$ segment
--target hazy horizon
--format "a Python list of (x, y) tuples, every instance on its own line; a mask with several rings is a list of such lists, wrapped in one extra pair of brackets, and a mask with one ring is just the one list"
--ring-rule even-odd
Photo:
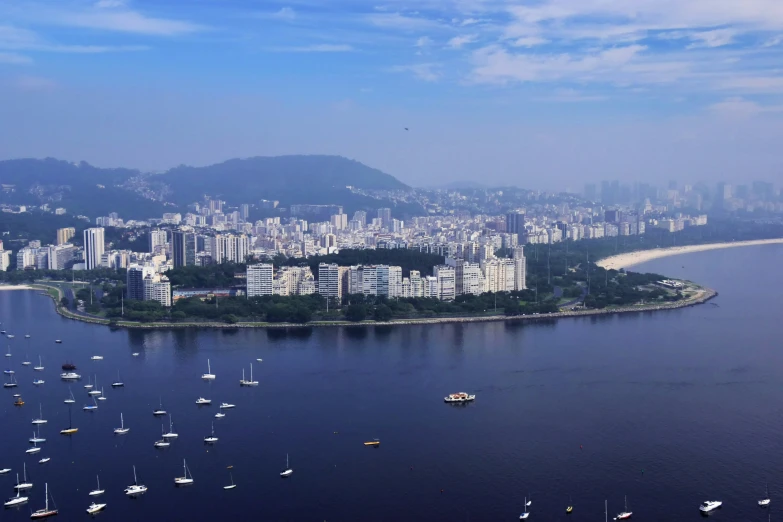
[(659, 180), (747, 182), (754, 179), (779, 182), (782, 162), (777, 139), (783, 129), (782, 76), (778, 68), (783, 42), (783, 5), (773, 0), (720, 1), (624, 0), (545, 0), (530, 2), (493, 0), (393, 1), (369, 5), (353, 0), (336, 0), (325, 6), (306, 0), (254, 2), (247, 0), (204, 0), (192, 5), (144, 0), (6, 2), (0, 9), (0, 94), (4, 101), (0, 140), (0, 159), (47, 156), (105, 167), (127, 167), (158, 171), (182, 164), (201, 166), (240, 157), (298, 154), (337, 154), (360, 161), (417, 187), (463, 180), (550, 190), (579, 190), (584, 184), (614, 178), (625, 182)]

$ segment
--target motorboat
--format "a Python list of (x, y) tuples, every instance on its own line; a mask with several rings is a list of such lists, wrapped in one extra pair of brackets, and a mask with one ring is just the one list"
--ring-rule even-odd
[(17, 396), (15, 399), (14, 404), (14, 406), (23, 406), (25, 403), (21, 396)]
[(128, 433), (129, 432), (129, 428), (125, 428), (124, 425), (124, 420), (122, 412), (121, 414), (121, 427), (119, 428), (115, 428), (113, 432), (117, 435), (124, 435)]
[(96, 361), (100, 361), (104, 359), (104, 357), (99, 355), (93, 355), (95, 356), (91, 356), (91, 360)]
[(132, 355), (133, 357), (137, 357), (141, 354), (138, 352), (133, 352)]
[(205, 380), (215, 380), (216, 376), (211, 372), (210, 360), (208, 358), (208, 372), (202, 375), (202, 379)]
[(48, 463), (51, 459), (52, 458), (46, 457), (42, 458), (37, 462), (40, 464), (44, 464)]
[(196, 402), (197, 405), (211, 405), (211, 399), (207, 399), (200, 397)]
[(236, 407), (234, 404), (227, 403), (223, 402), (225, 403), (221, 403), (220, 407), (221, 411), (223, 409), (232, 409)]
[(288, 477), (292, 475), (293, 474), (293, 470), (289, 467), (289, 457), (287, 453), (286, 458), (286, 468), (280, 474), (281, 477)]
[(136, 473), (135, 466), (133, 467), (134, 475), (134, 484), (129, 486), (125, 488), (124, 493), (128, 496), (132, 497), (136, 497), (143, 494), (147, 492), (147, 486), (138, 484)]
[(97, 485), (97, 489), (90, 491), (89, 496), (93, 496), (94, 497), (102, 495), (105, 493), (105, 490), (101, 489), (99, 480), (99, 476), (96, 475)]
[(699, 510), (704, 513), (707, 513), (719, 508), (723, 505), (721, 501), (705, 501), (699, 506)]
[(46, 382), (42, 379), (38, 379), (33, 381), (33, 384), (37, 386), (43, 385)]
[(81, 375), (75, 372), (71, 371), (67, 371), (60, 374), (61, 380), (68, 381), (73, 381), (81, 379)]
[(176, 486), (181, 486), (192, 485), (194, 482), (192, 475), (187, 467), (185, 459), (183, 459), (183, 477), (176, 477), (174, 480)]
[(62, 370), (67, 371), (71, 371), (76, 369), (77, 368), (76, 365), (71, 362), (66, 362), (61, 366)]
[(25, 337), (27, 339), (29, 339), (31, 336), (28, 334), (26, 334)]
[(449, 395), (444, 398), (444, 401), (448, 403), (460, 403), (469, 402), (475, 400), (476, 395), (471, 395), (464, 392), (460, 392), (458, 393), (454, 393)]
[(378, 447), (380, 445), (380, 441), (378, 439), (374, 439), (376, 440), (364, 442), (364, 446), (374, 447)]
[(219, 439), (215, 436), (214, 429), (214, 422), (212, 425), (212, 429), (211, 434), (204, 438), (204, 442), (207, 444), (215, 444)]
[(103, 503), (99, 504), (94, 502), (90, 504), (91, 505), (87, 508), (86, 512), (91, 515), (96, 514), (102, 511), (106, 508), (107, 504)]
[(62, 340), (58, 339), (56, 339), (55, 342), (57, 344), (62, 344)]
[(223, 412), (219, 412), (215, 414), (215, 418), (220, 419), (226, 417), (226, 414), (222, 413)]

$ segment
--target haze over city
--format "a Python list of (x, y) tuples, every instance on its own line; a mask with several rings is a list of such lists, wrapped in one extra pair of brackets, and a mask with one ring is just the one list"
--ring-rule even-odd
[(164, 170), (180, 164), (204, 165), (235, 157), (288, 154), (341, 154), (383, 170), (414, 186), (436, 185), (455, 180), (480, 180), (483, 184), (578, 190), (586, 180), (615, 179), (630, 181), (654, 178), (736, 182), (747, 178), (777, 181), (781, 164), (776, 144), (781, 127), (780, 75), (777, 70), (783, 39), (783, 6), (776, 0), (717, 1), (621, 1), (545, 0), (533, 2), (487, 0), (362, 2), (208, 0), (187, 3), (134, 0), (11, 1), (0, 4), (0, 95), (4, 101), (0, 139), (0, 159), (49, 156), (98, 165)]

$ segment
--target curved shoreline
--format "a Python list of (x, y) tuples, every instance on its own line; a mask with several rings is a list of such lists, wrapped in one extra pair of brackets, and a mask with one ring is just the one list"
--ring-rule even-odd
[[(157, 329), (210, 328), (228, 329), (249, 328), (284, 329), (293, 328), (377, 326), (389, 326), (489, 322), (535, 322), (568, 318), (671, 310), (689, 307), (704, 303), (717, 296), (718, 292), (712, 289), (700, 286), (694, 284), (693, 294), (680, 301), (656, 304), (573, 311), (566, 311), (548, 314), (515, 316), (498, 315), (473, 317), (441, 317), (414, 319), (401, 319), (379, 322), (369, 320), (360, 322), (340, 321), (315, 321), (305, 324), (283, 323), (242, 323), (230, 324), (215, 322), (144, 323), (120, 321), (111, 326), (122, 328)], [(41, 291), (52, 298), (57, 313), (68, 319), (109, 326), (110, 320), (76, 314), (62, 307), (59, 302), (62, 295), (59, 288), (41, 284), (34, 284), (28, 289)]]
[(773, 244), (783, 244), (783, 238), (775, 239), (753, 240), (746, 241), (715, 243), (651, 249), (625, 253), (607, 257), (596, 262), (596, 266), (611, 270), (618, 270), (622, 268), (627, 268), (650, 261), (655, 259), (677, 255), (720, 249)]

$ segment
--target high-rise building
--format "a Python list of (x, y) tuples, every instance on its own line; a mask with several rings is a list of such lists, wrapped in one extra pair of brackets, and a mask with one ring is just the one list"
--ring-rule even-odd
[(210, 252), (214, 262), (219, 263), (229, 262), (240, 263), (245, 263), (249, 250), (249, 241), (247, 235), (219, 234), (209, 240), (210, 246)]
[(423, 282), (419, 271), (411, 270), (409, 275), (410, 287), (410, 297), (424, 297), (424, 291)]
[(485, 290), (488, 292), (509, 292), (515, 290), (515, 271), (516, 267), (513, 259), (493, 259), (489, 260), (483, 265), (485, 280)]
[[(477, 263), (470, 263), (466, 262), (462, 264), (462, 272), (461, 289), (457, 286), (457, 290), (463, 294), (474, 295), (479, 295), (484, 292), (484, 277), (480, 265)], [(458, 264), (456, 268), (460, 268)], [(456, 283), (459, 284), (458, 280)]]
[(348, 224), (347, 214), (340, 213), (342, 214), (336, 214), (331, 216), (330, 221), (332, 226), (338, 231), (346, 229)]
[(403, 283), (402, 272), (402, 268), (399, 266), (388, 266), (388, 296), (391, 298), (398, 298), (403, 296), (402, 283)]
[(154, 229), (149, 230), (149, 252), (154, 253), (159, 251), (166, 246), (167, 240), (167, 235), (166, 230)]
[(380, 208), (377, 212), (377, 216), (381, 221), (381, 226), (384, 228), (389, 228), (391, 225), (391, 221), (392, 217), (390, 208)]
[(61, 245), (69, 243), (70, 239), (75, 236), (75, 227), (67, 227), (63, 228), (57, 229), (57, 233), (56, 244)]
[(511, 212), (506, 214), (506, 233), (513, 234), (517, 234), (524, 233), (525, 229), (525, 210), (517, 210), (519, 211)]
[(195, 265), (196, 251), (196, 238), (193, 232), (182, 230), (176, 230), (172, 232), (172, 259), (174, 267), (189, 266)]
[(247, 292), (248, 297), (260, 296), (273, 294), (273, 279), (274, 271), (272, 263), (258, 263), (260, 264), (248, 265), (246, 270)]
[(52, 246), (47, 247), (48, 253), (48, 269), (53, 270), (63, 270), (68, 262), (74, 259), (76, 251), (76, 249), (73, 245), (67, 244)]
[(524, 246), (518, 246), (513, 249), (514, 273), (514, 290), (523, 290), (527, 288), (526, 283), (526, 259), (524, 253)]
[(623, 212), (618, 209), (606, 209), (605, 212), (605, 222), (610, 223), (620, 223), (623, 219)]
[(358, 221), (360, 225), (360, 228), (365, 228), (367, 223), (367, 213), (364, 211), (356, 211), (353, 217), (353, 221)]
[(100, 266), (105, 247), (104, 228), (89, 228), (84, 231), (84, 251), (85, 269), (90, 270), (94, 269)]
[(155, 301), (159, 302), (163, 307), (171, 307), (171, 291), (169, 279), (164, 275), (152, 274), (148, 274), (143, 281), (144, 295), (144, 300)]
[(249, 216), (250, 206), (249, 204), (242, 204), (241, 203), (239, 212), (240, 217), (243, 221), (247, 221)]
[(0, 250), (0, 271), (6, 271), (10, 268), (11, 260), (11, 250)]
[(454, 300), (456, 295), (456, 280), (454, 267), (446, 265), (439, 265), (434, 267), (434, 275), (437, 287), (436, 295), (431, 295), (431, 297), (435, 297), (441, 300), (448, 301)]
[(335, 264), (320, 263), (318, 270), (318, 293), (329, 298), (337, 298), (341, 297), (340, 278), (339, 266)]
[(148, 276), (153, 277), (155, 268), (136, 264), (134, 264), (130, 266), (129, 265), (126, 276), (126, 298), (132, 300), (145, 300), (145, 280)]

